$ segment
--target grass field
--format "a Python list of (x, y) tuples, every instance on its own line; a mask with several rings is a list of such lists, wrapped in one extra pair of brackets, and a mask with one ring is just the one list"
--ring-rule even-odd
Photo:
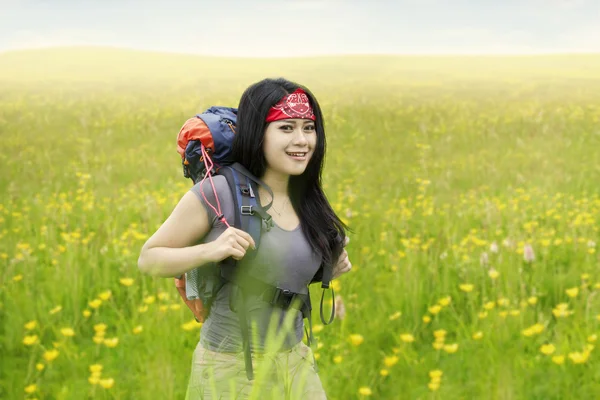
[(0, 399), (183, 399), (189, 375), (191, 356), (200, 331), (175, 291), (172, 280), (142, 276), (136, 267), (139, 250), (191, 185), (183, 177), (174, 139), (186, 118), (212, 105), (236, 106), (243, 89), (263, 77), (283, 76), (307, 85), (319, 99), (326, 119), (328, 149), (324, 179), (329, 200), (353, 230), (348, 248), (354, 269), (336, 284), (346, 307), (346, 317), (325, 328), (314, 315), (321, 347), (316, 349), (322, 382), (331, 399), (589, 399), (600, 397), (600, 362), (597, 338), (600, 333), (599, 209), (600, 203), (600, 55), (515, 57), (342, 57), (299, 59), (223, 59), (99, 49), (55, 49), (0, 54)]

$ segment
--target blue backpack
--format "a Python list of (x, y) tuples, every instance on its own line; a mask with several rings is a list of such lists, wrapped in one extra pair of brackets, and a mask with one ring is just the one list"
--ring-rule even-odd
[[(237, 119), (237, 109), (233, 108), (215, 106), (187, 120), (181, 129), (177, 139), (178, 151), (182, 159), (183, 173), (184, 177), (192, 179), (195, 184), (214, 175), (223, 175), (226, 179), (233, 195), (235, 214), (233, 226), (249, 233), (253, 238), (258, 249), (260, 242), (261, 229), (263, 221), (268, 231), (273, 227), (272, 217), (266, 212), (271, 206), (272, 202), (264, 206), (260, 206), (255, 196), (260, 185), (273, 196), (271, 189), (261, 180), (253, 175), (242, 165), (231, 160), (231, 151)], [(309, 329), (307, 335), (309, 345), (315, 342), (312, 329), (310, 292), (306, 295), (279, 288), (242, 272), (236, 268), (237, 261), (230, 257), (219, 263), (194, 269), (175, 279), (175, 284), (183, 300), (191, 310), (198, 322), (203, 322), (210, 312), (210, 308), (219, 290), (228, 282), (234, 283), (236, 290), (230, 299), (230, 309), (239, 315), (247, 376), (249, 380), (253, 379), (248, 330), (248, 324), (244, 300), (249, 293), (258, 293), (266, 302), (283, 308), (296, 307), (302, 312), (303, 318), (307, 318)], [(310, 283), (321, 282), (323, 290), (329, 288), (332, 274), (331, 266), (322, 265)], [(321, 321), (326, 325), (332, 323), (335, 313), (335, 300), (328, 323), (323, 317), (323, 293), (320, 306)], [(244, 259), (255, 257), (257, 250), (248, 249)], [(219, 218), (225, 220), (220, 208), (211, 206)]]

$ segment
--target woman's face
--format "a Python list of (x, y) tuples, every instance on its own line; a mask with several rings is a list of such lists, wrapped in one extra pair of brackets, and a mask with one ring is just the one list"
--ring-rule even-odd
[(267, 167), (273, 171), (285, 175), (301, 175), (305, 170), (307, 165), (313, 154), (317, 143), (315, 123), (309, 119), (286, 119), (272, 122), (267, 125), (264, 136), (263, 149), (267, 163)]

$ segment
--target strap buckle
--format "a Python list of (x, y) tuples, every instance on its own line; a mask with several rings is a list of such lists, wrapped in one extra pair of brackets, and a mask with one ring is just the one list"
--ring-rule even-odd
[(285, 309), (289, 308), (291, 303), (295, 296), (295, 293), (287, 289), (283, 289), (277, 288), (271, 301), (271, 305), (276, 305), (284, 307)]
[(254, 215), (254, 212), (251, 205), (244, 205), (246, 206), (241, 206), (241, 214), (244, 215)]

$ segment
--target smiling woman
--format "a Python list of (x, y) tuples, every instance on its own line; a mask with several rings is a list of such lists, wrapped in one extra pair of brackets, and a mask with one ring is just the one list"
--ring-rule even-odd
[[(145, 244), (140, 257), (140, 269), (159, 276), (178, 276), (210, 264), (218, 264), (223, 269), (221, 262), (231, 257), (237, 260), (236, 268), (251, 284), (242, 283), (240, 279), (225, 279), (212, 301), (208, 315), (202, 327), (200, 340), (194, 352), (187, 395), (187, 399), (231, 398), (233, 387), (238, 398), (247, 398), (252, 393), (275, 394), (276, 398), (286, 398), (286, 392), (299, 399), (326, 399), (311, 348), (303, 343), (305, 306), (297, 307), (296, 300), (309, 297), (308, 284), (321, 280), (325, 288), (331, 280), (350, 270), (351, 265), (344, 247), (346, 243), (346, 227), (334, 212), (321, 187), (321, 174), (326, 145), (321, 111), (318, 103), (308, 89), (283, 79), (266, 79), (249, 87), (242, 96), (238, 109), (231, 158), (245, 168), (262, 182), (257, 191), (258, 205), (272, 204), (266, 211), (272, 216), (274, 230), (263, 226), (257, 242), (245, 231), (228, 226), (224, 221), (234, 221), (236, 215), (234, 195), (223, 175), (199, 182), (181, 200), (169, 218)], [(288, 301), (272, 301), (273, 296), (265, 298), (264, 284), (283, 289)], [(216, 218), (211, 204), (220, 203), (221, 218)], [(232, 305), (240, 293), (244, 299), (242, 309)], [(248, 249), (258, 247), (251, 257), (246, 256)], [(253, 380), (253, 369), (257, 370), (256, 381)]]

